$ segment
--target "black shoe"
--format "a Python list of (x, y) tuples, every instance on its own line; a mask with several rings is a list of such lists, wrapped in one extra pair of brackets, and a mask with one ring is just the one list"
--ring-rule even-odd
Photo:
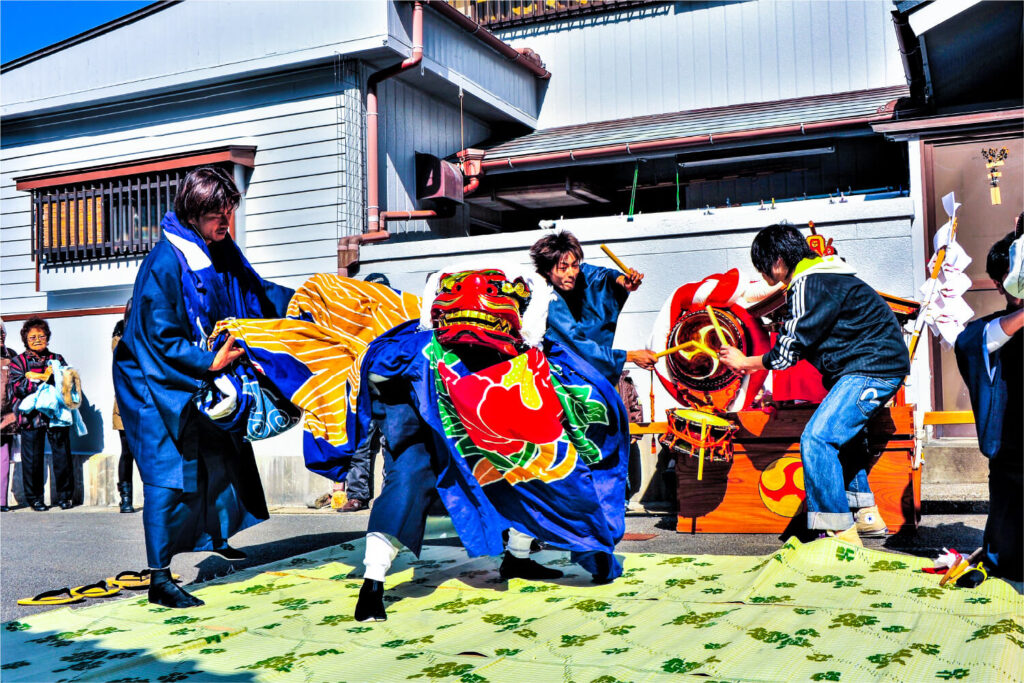
[(131, 482), (118, 482), (117, 487), (120, 497), (119, 509), (120, 513), (133, 513), (136, 511), (132, 504), (133, 492)]
[(592, 575), (592, 583), (599, 585), (608, 584), (615, 580), (611, 576), (611, 556), (607, 553), (601, 552), (596, 555), (595, 560), (597, 572)]
[(71, 500), (64, 499), (66, 500), (60, 500), (58, 504), (61, 510), (68, 510), (72, 508), (73, 504)]
[(2, 505), (1, 507), (0, 505), (0, 512), (6, 512), (10, 511), (10, 507), (6, 505)]
[(31, 501), (31, 509), (35, 511), (46, 511), (49, 509), (41, 500)]
[(383, 582), (365, 578), (360, 590), (355, 610), (354, 617), (357, 622), (386, 621), (387, 617), (383, 601), (384, 591), (384, 586)]
[(225, 545), (219, 548), (214, 548), (212, 551), (227, 560), (232, 561), (239, 561), (247, 559), (247, 554), (244, 552), (234, 548), (227, 544)]
[(564, 576), (563, 572), (543, 566), (529, 558), (517, 558), (506, 550), (499, 572), (502, 579), (520, 578), (530, 580), (548, 580), (560, 578)]
[(148, 598), (149, 602), (172, 608), (187, 608), (201, 606), (206, 603), (187, 592), (172, 580), (169, 568), (157, 570), (152, 570)]

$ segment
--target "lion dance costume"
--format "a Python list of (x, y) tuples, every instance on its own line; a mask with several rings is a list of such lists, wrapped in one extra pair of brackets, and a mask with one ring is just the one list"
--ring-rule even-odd
[(318, 274), (296, 292), (285, 320), (229, 320), (217, 329), (229, 331), (243, 344), (254, 364), (306, 414), (304, 454), (308, 468), (336, 481), (344, 481), (348, 459), (368, 433), (371, 419), (380, 421), (387, 444), (384, 487), (374, 505), (368, 527), (366, 584), (362, 593), (374, 608), (356, 617), (383, 619), (383, 577), (395, 553), (393, 538), (418, 554), (432, 491), (436, 489), (469, 556), (501, 554), (503, 532), (537, 538), (554, 547), (572, 551), (574, 560), (603, 582), (616, 578), (623, 569), (612, 553), (624, 530), (624, 495), (628, 449), (628, 419), (613, 386), (593, 367), (555, 342), (542, 340), (547, 297), (535, 295), (548, 285), (534, 274), (506, 269), (454, 269), (434, 275), (426, 286), (431, 306), (382, 285)]

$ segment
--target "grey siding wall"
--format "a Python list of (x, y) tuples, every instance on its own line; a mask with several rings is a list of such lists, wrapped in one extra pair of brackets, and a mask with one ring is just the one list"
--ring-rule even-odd
[(644, 115), (899, 85), (905, 82), (887, 0), (748, 0), (739, 2), (679, 2), (500, 31), (498, 36), (515, 47), (533, 47), (553, 74), (544, 97), (538, 127), (543, 128)]
[[(379, 88), (381, 119), (379, 125), (381, 148), (381, 176), (382, 210), (412, 210), (418, 208), (415, 196), (415, 152), (421, 152), (444, 158), (462, 149), (463, 136), (467, 147), (477, 146), (491, 134), (488, 125), (468, 114), (460, 115), (459, 105), (441, 101), (401, 80), (393, 79), (381, 84)], [(468, 220), (468, 209), (460, 208), (453, 219), (432, 221), (406, 221), (389, 224), (389, 231), (399, 235), (413, 235), (458, 236), (467, 234)], [(415, 83), (418, 78), (413, 76), (410, 82)]]
[[(257, 154), (244, 199), (244, 251), (262, 276), (294, 287), (316, 272), (336, 272), (337, 239), (363, 228), (363, 152), (361, 95), (355, 63), (339, 61), (331, 65), (209, 89), (196, 89), (172, 102), (137, 102), (133, 107), (96, 116), (40, 117), (21, 124), (6, 122), (0, 154), (0, 308), (5, 314), (124, 304), (137, 272), (138, 260), (46, 270), (41, 275), (41, 291), (36, 291), (35, 266), (31, 254), (31, 195), (15, 189), (15, 177), (50, 171), (67, 170), (231, 144), (256, 146)], [(116, 452), (118, 440), (109, 427), (109, 406), (113, 404), (109, 341), (115, 315), (53, 319), (54, 347), (80, 369), (85, 387), (90, 435), (73, 444), (78, 453)], [(301, 449), (299, 432), (260, 445), (259, 452), (298, 454)], [(19, 349), (18, 324), (8, 325), (14, 347)]]
[(237, 1), (183, 2), (13, 70), (3, 75), (2, 114), (7, 116), (117, 97), (136, 97), (140, 92), (177, 89), (215, 80), (233, 80), (244, 76), (328, 60), (334, 55), (381, 47), (387, 36), (387, 4), (378, 0), (308, 0), (292, 3), (247, 2)]

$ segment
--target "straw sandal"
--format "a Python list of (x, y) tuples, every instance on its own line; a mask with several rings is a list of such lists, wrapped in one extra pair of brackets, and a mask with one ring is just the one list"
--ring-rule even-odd
[(70, 590), (70, 595), (77, 597), (88, 598), (100, 598), (112, 596), (120, 593), (121, 587), (114, 584), (109, 584), (104, 579), (96, 583), (77, 587)]
[(975, 588), (985, 581), (988, 577), (987, 571), (981, 561), (977, 565), (970, 567), (964, 572), (960, 576), (956, 581), (956, 585), (961, 588)]
[(31, 598), (19, 599), (17, 605), (62, 605), (83, 602), (86, 598), (74, 595), (66, 586), (65, 588), (43, 592)]
[[(114, 586), (131, 590), (137, 590), (148, 589), (150, 585), (151, 573), (151, 569), (146, 569), (140, 572), (130, 570), (121, 572), (117, 576), (107, 578), (106, 582)], [(172, 574), (172, 579), (176, 581), (180, 579), (180, 575)]]

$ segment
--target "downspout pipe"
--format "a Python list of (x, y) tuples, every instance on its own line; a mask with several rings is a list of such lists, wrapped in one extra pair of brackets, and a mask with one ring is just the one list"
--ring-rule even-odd
[(379, 179), (378, 99), (377, 87), (380, 82), (413, 68), (421, 63), (423, 55), (423, 3), (417, 0), (413, 5), (412, 35), (413, 43), (412, 53), (406, 60), (374, 73), (368, 78), (367, 87), (367, 210), (368, 220), (367, 231), (373, 233), (383, 229), (380, 218)]
[(924, 64), (920, 40), (914, 33), (909, 24), (908, 16), (893, 10), (891, 14), (907, 83), (910, 90), (911, 100), (916, 107), (925, 107), (928, 103), (930, 92), (927, 73)]
[(829, 121), (824, 121), (742, 131), (700, 135), (627, 143), (512, 157), (501, 157), (485, 159), (481, 164), (482, 171), (498, 172), (538, 164), (573, 162), (586, 159), (623, 156), (641, 156), (645, 153), (663, 152), (698, 145), (712, 145), (716, 142), (735, 141), (775, 136), (805, 134), (813, 131), (830, 130), (891, 120), (893, 115), (892, 108), (894, 101), (884, 107), (885, 112), (871, 116)]

